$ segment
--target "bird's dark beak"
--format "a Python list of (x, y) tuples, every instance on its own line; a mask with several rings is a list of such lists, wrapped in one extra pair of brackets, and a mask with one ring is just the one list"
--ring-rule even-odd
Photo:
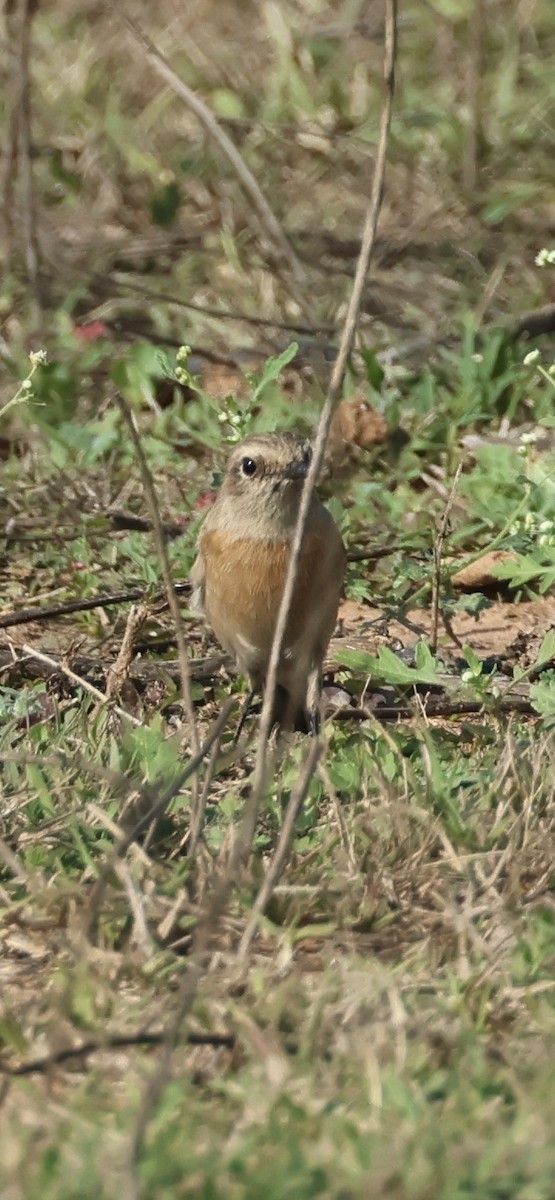
[(302, 461), (296, 460), (287, 465), (283, 472), (283, 478), (291, 480), (303, 479), (307, 476), (310, 464), (308, 461)]

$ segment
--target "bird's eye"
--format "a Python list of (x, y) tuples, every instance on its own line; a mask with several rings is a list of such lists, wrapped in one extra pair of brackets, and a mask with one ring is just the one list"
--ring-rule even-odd
[(241, 466), (243, 474), (248, 477), (252, 477), (255, 475), (257, 468), (257, 464), (252, 458), (246, 457), (242, 461)]

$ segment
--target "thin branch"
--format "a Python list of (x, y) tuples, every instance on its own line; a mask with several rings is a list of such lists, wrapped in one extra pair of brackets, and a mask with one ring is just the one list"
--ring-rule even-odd
[(135, 448), (152, 525), (153, 534), (166, 589), (168, 601), (175, 628), (177, 646), (181, 672), (182, 695), (188, 722), (193, 750), (198, 752), (199, 738), (195, 713), (192, 699), (189, 661), (182, 615), (173, 580), (165, 536), (152, 476), (145, 457), (141, 441), (132, 411), (125, 397), (120, 392), (114, 392), (113, 395), (127, 425)]
[[(245, 813), (242, 820), (242, 832), (234, 841), (229, 859), (221, 877), (217, 880), (202, 917), (197, 926), (187, 972), (182, 981), (176, 1011), (166, 1030), (158, 1063), (144, 1091), (129, 1147), (126, 1168), (126, 1200), (138, 1200), (136, 1169), (152, 1111), (170, 1074), (173, 1051), (178, 1043), (182, 1026), (193, 1004), (202, 976), (211, 941), (217, 929), (230, 894), (240, 872), (245, 834), (249, 819)], [(321, 749), (320, 741), (315, 741), (311, 751), (310, 760), (311, 772), (302, 775), (308, 785)]]
[(468, 21), (466, 77), (465, 84), (468, 118), (466, 122), (462, 169), (464, 187), (470, 191), (474, 189), (477, 181), (482, 127), (482, 102), (483, 60), (485, 51), (484, 36), (484, 17), (483, 0), (474, 0)]
[[(74, 540), (82, 526), (76, 525), (45, 532), (42, 524), (38, 523), (34, 526), (31, 521), (27, 521), (23, 530), (18, 530), (17, 517), (12, 516), (7, 522), (2, 536), (6, 545), (25, 543), (46, 542), (53, 544)], [(102, 514), (108, 528), (104, 529), (96, 524), (91, 533), (96, 537), (113, 532), (130, 531), (151, 532), (151, 523), (143, 518), (121, 511), (113, 510)], [(183, 523), (165, 522), (163, 526), (166, 537), (171, 538), (183, 536), (185, 529)]]
[(34, 201), (31, 138), (31, 97), (29, 64), (32, 12), (29, 0), (19, 0), (20, 16), (19, 70), (20, 76), (19, 149), (19, 164), (22, 189), (22, 198), (21, 213), (28, 281), (34, 304), (34, 320), (40, 322), (41, 310), (38, 270), (38, 247)]
[(218, 762), (220, 751), (220, 738), (214, 742), (203, 783), (202, 791), (191, 808), (189, 835), (187, 846), (187, 853), (190, 858), (194, 856), (203, 830), (206, 808), (211, 787)]
[[(276, 329), (308, 335), (327, 334), (333, 335), (336, 331), (336, 326), (324, 323), (308, 324), (292, 321), (285, 321), (246, 313), (242, 311), (232, 311), (191, 301), (166, 293), (157, 291), (126, 280), (122, 280), (118, 272), (114, 272), (111, 277), (117, 287), (145, 296), (153, 300), (166, 303), (211, 317), (220, 320), (230, 320), (243, 322), (258, 327)], [(91, 278), (97, 278), (96, 273), (91, 273)], [(102, 283), (106, 282), (105, 277), (101, 275)]]
[[(98, 595), (84, 599), (67, 601), (56, 604), (32, 607), (0, 613), (0, 630), (27, 623), (49, 620), (56, 617), (103, 608), (149, 599), (153, 605), (166, 598), (167, 593), (159, 591), (149, 595), (149, 589), (137, 587), (118, 592)], [(398, 542), (376, 547), (351, 551), (347, 552), (347, 562), (355, 562), (378, 559), (393, 553), (399, 549)], [(173, 583), (177, 595), (188, 595), (192, 589), (189, 581)], [(134, 525), (124, 526), (146, 532), (152, 531), (152, 523), (136, 518)], [(165, 524), (162, 529), (166, 537), (177, 536), (177, 526)], [(179, 535), (183, 534), (183, 529), (179, 526)]]
[[(461, 700), (451, 699), (445, 700), (432, 697), (428, 703), (425, 697), (420, 703), (420, 710), (427, 717), (447, 717), (477, 714), (490, 714), (518, 712), (524, 714), (538, 716), (530, 700), (523, 696), (512, 695), (507, 697), (492, 698), (491, 710), (484, 700)], [(392, 705), (377, 705), (374, 709), (354, 708), (338, 709), (333, 715), (333, 722), (363, 721), (368, 720), (373, 722), (392, 721), (403, 719), (411, 719), (418, 715), (414, 706), (404, 703)]]
[(57, 662), (42, 652), (24, 643), (22, 647), (23, 653), (64, 674), (69, 680), (89, 694), (101, 704), (107, 706), (122, 719), (137, 727), (141, 727), (143, 723), (137, 718), (112, 701), (108, 695), (74, 672), (62, 662)]
[(170, 802), (184, 785), (196, 772), (215, 742), (219, 739), (228, 717), (234, 706), (234, 700), (229, 700), (223, 707), (217, 719), (212, 726), (196, 754), (192, 757), (187, 765), (162, 792), (156, 802), (140, 818), (133, 827), (125, 836), (117, 849), (116, 858), (122, 858), (130, 847), (152, 823), (158, 821), (164, 814)]
[(315, 739), (312, 744), (303, 769), (289, 800), (273, 858), (253, 905), (251, 918), (243, 934), (238, 950), (238, 959), (244, 962), (259, 925), (259, 916), (264, 913), (284, 868), (294, 837), (296, 821), (305, 799), (322, 750), (322, 743)]
[(124, 634), (116, 660), (107, 668), (105, 685), (107, 698), (111, 699), (120, 693), (124, 682), (129, 676), (131, 665), (135, 655), (134, 647), (136, 636), (144, 624), (148, 614), (148, 607), (143, 604), (136, 606), (132, 606), (128, 612)]
[(21, 82), (19, 76), (18, 33), (18, 12), (8, 5), (4, 5), (6, 32), (6, 73), (4, 107), (4, 135), (2, 141), (2, 218), (5, 252), (5, 266), (8, 274), (12, 271), (15, 247), (14, 226), (14, 216), (16, 211), (15, 194), (15, 186), (18, 170), (18, 150)]
[(243, 188), (257, 211), (263, 225), (298, 281), (302, 282), (306, 278), (306, 274), (282, 228), (257, 182), (233, 143), (210, 110), (173, 70), (165, 57), (145, 33), (135, 20), (126, 15), (125, 23), (132, 36), (158, 74), (193, 112), (209, 136), (214, 140), (233, 168)]
[(521, 338), (532, 338), (555, 331), (555, 304), (551, 303), (532, 311), (525, 313), (514, 326), (509, 328), (509, 334), (513, 340)]
[[(43, 1074), (49, 1072), (52, 1068), (74, 1060), (85, 1058), (94, 1053), (109, 1051), (113, 1049), (131, 1048), (139, 1046), (159, 1046), (165, 1037), (163, 1032), (140, 1031), (133, 1034), (109, 1035), (104, 1038), (92, 1039), (75, 1047), (68, 1047), (50, 1054), (13, 1067), (8, 1064), (0, 1062), (0, 1073), (13, 1077), (22, 1077), (39, 1073)], [(235, 1042), (234, 1035), (201, 1033), (190, 1032), (186, 1036), (186, 1043), (192, 1046), (209, 1046), (233, 1049)]]
[[(24, 609), (8, 611), (0, 615), (0, 629), (37, 621), (48, 620), (54, 617), (63, 616), (74, 613), (88, 611), (101, 607), (109, 607), (139, 600), (144, 600), (150, 596), (147, 588), (132, 588), (125, 591), (98, 595), (87, 599), (83, 599), (44, 606), (36, 606)], [(190, 592), (191, 586), (189, 582), (173, 583), (176, 593), (181, 594)], [(151, 596), (152, 604), (166, 598), (166, 593), (158, 591)]]
[(347, 552), (347, 562), (359, 562), (378, 559), (389, 556), (394, 553), (400, 551), (399, 542), (394, 543), (387, 543), (381, 546), (371, 547), (364, 549), (356, 549)]
[(379, 138), (370, 199), (361, 241), (361, 245), (353, 286), (339, 348), (317, 430), (310, 469), (304, 485), (292, 546), (287, 576), (273, 639), (261, 718), (258, 748), (255, 764), (251, 798), (247, 801), (249, 845), (252, 839), (266, 779), (266, 765), (268, 742), (271, 728), (277, 677), (283, 643), (294, 591), (305, 528), (312, 496), (324, 459), (333, 411), (340, 397), (348, 362), (354, 343), (363, 294), (374, 245), (384, 185), (388, 138), (393, 107), (395, 68), (397, 0), (387, 0), (385, 24), (384, 77), (385, 90), (380, 121)]
[(146, 960), (150, 958), (154, 952), (155, 944), (149, 931), (144, 908), (143, 897), (139, 892), (129, 870), (127, 863), (120, 861), (114, 865), (115, 873), (119, 879), (126, 893), (133, 921), (133, 935), (135, 943), (140, 949)]
[[(132, 845), (149, 827), (163, 816), (172, 800), (191, 777), (195, 777), (201, 764), (214, 745), (218, 741), (230, 713), (235, 703), (231, 699), (225, 704), (198, 751), (189, 761), (186, 766), (159, 794), (154, 803), (150, 802), (147, 811), (143, 811), (134, 825), (121, 839), (115, 850), (105, 861), (89, 897), (87, 917), (87, 931), (90, 935), (96, 924), (97, 917), (106, 882), (118, 861), (122, 859)], [(139, 802), (150, 801), (154, 790), (151, 784), (138, 788)]]
[[(9, 674), (12, 670), (29, 678), (47, 679), (63, 670), (63, 660), (49, 656), (47, 661), (37, 658), (35, 652), (31, 660), (26, 656), (20, 655), (15, 651), (5, 651), (0, 648), (0, 671)], [(129, 677), (133, 683), (143, 685), (151, 681), (168, 679), (178, 684), (182, 681), (179, 660), (149, 660), (143, 659), (133, 663), (130, 669)], [(234, 662), (225, 655), (221, 654), (203, 658), (190, 660), (190, 678), (196, 682), (212, 681), (223, 667), (233, 674), (235, 670)], [(101, 672), (104, 677), (113, 664), (112, 660), (102, 664), (98, 659), (76, 656), (72, 661), (72, 668), (81, 681), (91, 672)]]
[(461, 461), (458, 467), (454, 478), (452, 487), (447, 499), (433, 547), (433, 566), (432, 589), (430, 645), (431, 650), (435, 654), (437, 650), (439, 622), (439, 610), (441, 586), (441, 574), (443, 547), (448, 533), (449, 521), (463, 465)]
[[(173, 1051), (178, 1041), (181, 1027), (196, 996), (211, 938), (219, 923), (228, 898), (251, 844), (265, 782), (267, 748), (280, 652), (293, 592), (301, 544), (311, 496), (323, 459), (333, 407), (339, 397), (347, 363), (354, 340), (360, 304), (374, 240), (383, 184), (387, 140), (393, 99), (396, 21), (396, 0), (387, 0), (385, 69), (386, 93), (381, 119), (380, 136), (369, 211), (364, 232), (361, 252), (341, 344), (319, 426), (311, 469), (304, 487), (287, 579), (274, 638), (268, 690), (264, 700), (262, 725), (252, 789), (223, 877), (216, 886), (203, 918), (196, 930), (194, 947), (174, 1018), (168, 1028), (158, 1065), (145, 1090), (129, 1148), (125, 1180), (126, 1200), (136, 1200), (139, 1195), (137, 1167), (152, 1111), (169, 1076)], [(318, 741), (313, 751), (315, 755), (321, 750)]]

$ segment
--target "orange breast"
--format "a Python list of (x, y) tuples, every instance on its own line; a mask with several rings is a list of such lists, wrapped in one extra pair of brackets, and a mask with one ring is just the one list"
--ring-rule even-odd
[[(205, 606), (208, 619), (218, 639), (227, 650), (235, 655), (242, 670), (265, 672), (291, 550), (290, 541), (274, 542), (248, 539), (230, 540), (229, 535), (208, 528), (201, 535), (200, 546), (205, 566)], [(304, 540), (295, 590), (285, 638), (284, 652), (292, 651), (303, 637), (311, 640), (310, 658), (324, 652), (334, 625), (343, 569), (339, 565), (336, 545), (334, 567), (330, 569), (330, 548), (325, 539), (315, 534), (307, 534)], [(317, 647), (323, 639), (325, 643), (320, 653)]]

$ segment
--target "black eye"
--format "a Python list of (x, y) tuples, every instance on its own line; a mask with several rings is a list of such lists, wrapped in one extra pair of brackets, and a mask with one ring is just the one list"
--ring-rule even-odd
[(312, 459), (312, 449), (309, 445), (304, 451), (303, 456), (303, 461), (304, 465), (309, 466)]
[(252, 458), (246, 457), (242, 461), (241, 466), (243, 474), (248, 477), (252, 477), (255, 475), (257, 468), (257, 464)]

